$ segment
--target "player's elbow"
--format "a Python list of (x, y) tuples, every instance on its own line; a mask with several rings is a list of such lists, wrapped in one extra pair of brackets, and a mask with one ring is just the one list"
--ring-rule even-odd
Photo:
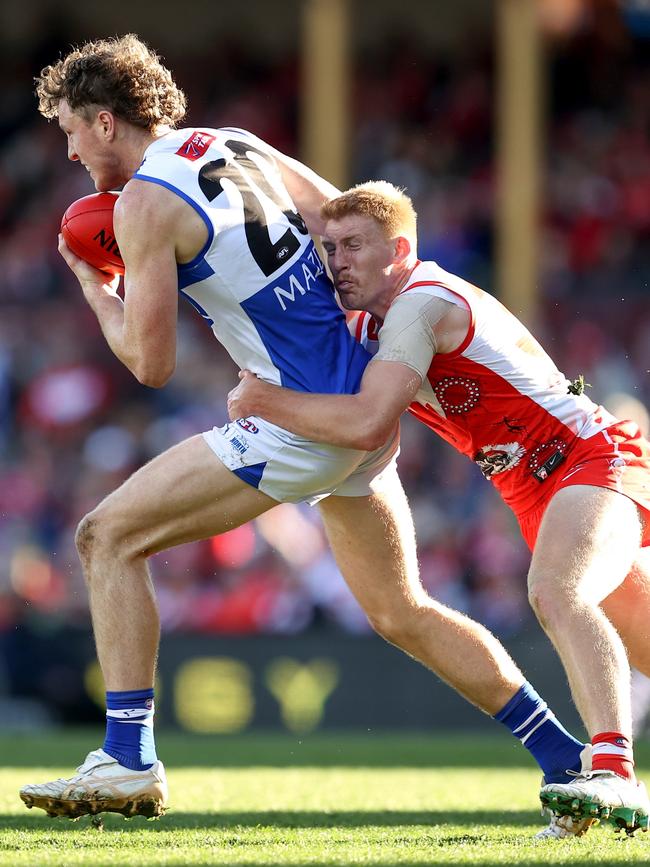
[(388, 434), (384, 435), (378, 435), (374, 434), (372, 435), (368, 435), (358, 440), (354, 447), (356, 449), (371, 452), (381, 448), (388, 439)]
[(154, 365), (148, 364), (141, 364), (136, 366), (133, 372), (137, 380), (143, 385), (153, 388), (161, 388), (170, 380), (175, 368), (175, 364), (171, 363), (163, 365), (159, 363)]
[(381, 420), (368, 419), (364, 425), (355, 434), (353, 448), (365, 451), (373, 451), (383, 446), (389, 438), (392, 431), (393, 425), (389, 425)]

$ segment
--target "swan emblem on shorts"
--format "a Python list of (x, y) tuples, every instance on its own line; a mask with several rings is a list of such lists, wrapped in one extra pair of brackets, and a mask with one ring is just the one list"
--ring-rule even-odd
[(519, 442), (512, 442), (510, 443), (485, 445), (475, 454), (474, 459), (484, 476), (489, 479), (496, 475), (509, 470), (518, 465), (526, 450)]

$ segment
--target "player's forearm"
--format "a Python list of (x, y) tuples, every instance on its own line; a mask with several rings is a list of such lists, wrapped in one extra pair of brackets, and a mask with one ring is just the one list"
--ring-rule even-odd
[(117, 358), (130, 368), (124, 352), (124, 307), (122, 299), (107, 286), (89, 285), (82, 285), (84, 295), (89, 305), (95, 314), (103, 334), (110, 348)]
[[(360, 395), (344, 395), (310, 394), (265, 384), (246, 405), (246, 414), (259, 416), (306, 439), (352, 449), (367, 450), (376, 447), (377, 435), (362, 408)], [(387, 436), (379, 442), (381, 446)]]
[(162, 367), (160, 356), (154, 357), (153, 353), (146, 354), (142, 350), (137, 339), (127, 333), (124, 314), (124, 305), (122, 299), (107, 286), (90, 290), (84, 289), (84, 293), (99, 322), (100, 327), (110, 349), (122, 364), (143, 384), (152, 387), (159, 387), (165, 384), (173, 371)]

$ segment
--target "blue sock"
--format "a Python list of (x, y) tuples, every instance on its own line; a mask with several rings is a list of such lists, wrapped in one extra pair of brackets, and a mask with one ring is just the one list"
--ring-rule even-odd
[(513, 697), (494, 718), (505, 725), (521, 742), (532, 755), (542, 770), (546, 783), (557, 782), (566, 782), (571, 778), (567, 775), (566, 770), (581, 771), (580, 753), (584, 745), (567, 732), (546, 704), (529, 683), (525, 682)]
[(154, 703), (154, 689), (106, 692), (107, 713), (107, 728), (103, 749), (125, 767), (134, 770), (147, 770), (157, 761), (153, 729)]

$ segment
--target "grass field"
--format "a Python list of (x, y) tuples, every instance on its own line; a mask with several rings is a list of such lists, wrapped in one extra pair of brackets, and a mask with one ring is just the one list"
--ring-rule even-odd
[[(203, 738), (163, 735), (158, 738), (159, 753), (167, 766), (171, 793), (169, 813), (156, 822), (109, 815), (102, 833), (91, 826), (89, 817), (75, 822), (49, 818), (40, 810), (27, 811), (16, 794), (21, 784), (64, 776), (100, 743), (99, 734), (66, 732), (56, 736), (0, 737), (0, 865), (83, 865), (89, 867), (132, 865), (338, 865), (544, 865), (548, 864), (599, 865), (650, 863), (650, 834), (629, 839), (615, 834), (609, 826), (593, 829), (586, 838), (564, 841), (534, 841), (533, 835), (542, 825), (536, 801), (540, 776), (523, 750), (505, 736), (492, 738), (401, 735), (314, 735), (304, 738), (250, 735), (234, 738)], [(639, 770), (650, 770), (650, 744), (641, 744), (638, 753)]]

